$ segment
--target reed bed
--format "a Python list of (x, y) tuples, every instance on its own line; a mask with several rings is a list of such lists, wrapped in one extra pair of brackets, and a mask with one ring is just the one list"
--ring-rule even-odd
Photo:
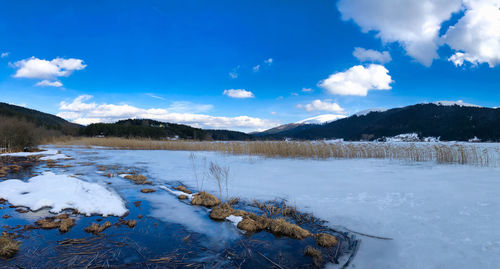
[(169, 150), (192, 151), (212, 151), (235, 155), (261, 156), (275, 158), (293, 158), (316, 159), (341, 158), (346, 159), (368, 158), (418, 161), (434, 161), (438, 163), (475, 165), (480, 166), (490, 166), (495, 167), (500, 166), (500, 144), (450, 143), (443, 142), (437, 143), (409, 142), (390, 143), (374, 142), (336, 142), (330, 143), (323, 141), (236, 141), (226, 142), (196, 141), (179, 140), (175, 141), (165, 141), (142, 139), (110, 138), (81, 138), (71, 140), (59, 141), (54, 144), (59, 145), (103, 146), (118, 149), (141, 150)]

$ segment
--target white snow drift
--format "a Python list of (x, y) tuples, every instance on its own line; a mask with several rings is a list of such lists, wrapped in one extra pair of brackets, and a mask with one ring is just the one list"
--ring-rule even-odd
[(127, 210), (121, 197), (115, 193), (96, 183), (90, 183), (65, 175), (58, 175), (48, 172), (41, 175), (33, 177), (27, 182), (15, 179), (7, 180), (0, 183), (0, 197), (6, 199), (13, 205), (29, 207), (30, 209), (35, 211), (45, 207), (51, 207), (50, 212), (54, 213), (58, 213), (65, 209), (71, 208), (76, 209), (81, 213), (86, 215), (97, 214), (106, 216), (110, 215), (121, 216), (125, 214)]

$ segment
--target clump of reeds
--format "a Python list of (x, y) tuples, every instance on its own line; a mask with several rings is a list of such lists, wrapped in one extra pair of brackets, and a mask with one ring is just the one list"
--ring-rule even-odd
[(87, 226), (84, 230), (89, 233), (91, 233), (97, 235), (104, 231), (106, 229), (112, 226), (111, 222), (107, 221), (104, 224), (100, 225), (97, 223), (92, 223), (88, 228)]
[(304, 254), (313, 258), (313, 262), (316, 267), (320, 267), (323, 265), (323, 261), (322, 252), (318, 249), (315, 248), (311, 246), (307, 246), (304, 251)]
[(68, 214), (60, 214), (60, 215), (53, 217), (49, 217), (36, 221), (35, 224), (39, 227), (37, 228), (46, 229), (54, 229), (58, 228), (61, 233), (65, 233), (69, 231), (75, 224), (75, 220), (71, 218), (70, 218)]
[(146, 184), (152, 184), (152, 182), (147, 180), (147, 178), (143, 175), (138, 174), (134, 174), (132, 175), (127, 175), (123, 178), (125, 178), (135, 183), (136, 184), (141, 184), (139, 185)]
[(212, 207), (219, 205), (221, 203), (219, 199), (213, 195), (209, 193), (205, 192), (200, 192), (193, 195), (191, 202), (191, 204), (195, 205), (199, 205), (211, 208)]
[(179, 185), (179, 186), (173, 188), (176, 190), (178, 190), (188, 194), (192, 194), (192, 191), (191, 191), (184, 186), (183, 185)]
[(152, 193), (156, 191), (157, 190), (149, 188), (148, 188), (141, 189), (141, 192), (144, 193)]
[[(391, 143), (367, 142), (343, 142), (327, 143), (323, 141), (233, 141), (229, 142), (191, 141), (184, 140), (174, 141), (159, 141), (144, 139), (107, 138), (79, 138), (81, 139), (60, 142), (61, 145), (86, 145), (105, 146), (117, 149), (165, 150), (204, 151), (215, 151), (227, 154), (273, 157), (320, 159), (335, 158), (343, 158), (347, 159), (362, 158), (392, 159), (416, 161), (435, 161), (439, 163), (447, 163), (466, 164), (482, 166), (500, 166), (500, 146), (490, 146), (486, 147), (482, 144), (454, 143), (429, 143), (413, 142)], [(203, 173), (195, 172), (195, 178), (203, 180)], [(196, 156), (192, 156), (193, 165), (198, 161)], [(203, 186), (197, 186), (198, 189), (203, 189)]]
[(320, 246), (326, 248), (332, 247), (337, 245), (338, 244), (338, 240), (335, 236), (325, 233), (321, 233), (319, 234), (315, 234), (314, 236), (316, 239), (316, 243)]
[(229, 186), (228, 188), (229, 180), (229, 166), (221, 166), (214, 162), (210, 162), (209, 168), (209, 172), (212, 177), (214, 178), (217, 183), (219, 191), (219, 197), (222, 201), (223, 197), (223, 189), (225, 189), (226, 193), (226, 200), (230, 199), (229, 198)]
[(20, 247), (21, 243), (6, 236), (0, 236), (0, 257), (3, 258), (7, 258), (5, 259), (11, 258), (17, 253)]

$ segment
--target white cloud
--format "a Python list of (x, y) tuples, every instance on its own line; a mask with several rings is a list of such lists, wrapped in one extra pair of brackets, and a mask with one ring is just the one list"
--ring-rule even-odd
[(254, 72), (258, 72), (260, 70), (261, 66), (260, 64), (255, 66), (254, 65), (253, 70)]
[(162, 100), (166, 100), (166, 99), (160, 96), (150, 93), (146, 93), (147, 96), (157, 99)]
[(312, 102), (312, 103), (304, 105), (300, 104), (296, 107), (304, 109), (309, 112), (313, 112), (322, 111), (338, 113), (344, 113), (344, 109), (339, 105), (336, 103), (325, 100), (326, 101), (322, 101), (318, 99)]
[(210, 115), (191, 113), (180, 113), (160, 108), (152, 108), (146, 109), (140, 108), (126, 104), (114, 105), (116, 104), (105, 104), (86, 103), (83, 101), (87, 101), (93, 97), (85, 94), (74, 99), (72, 103), (60, 102), (60, 111), (57, 115), (77, 123), (86, 125), (91, 123), (106, 122), (115, 122), (119, 120), (131, 118), (142, 118), (184, 124), (202, 128), (224, 129), (228, 129), (244, 131), (252, 131), (269, 129), (280, 124), (279, 121), (270, 120), (246, 116), (230, 117), (210, 116)]
[(453, 13), (458, 12), (461, 8), (462, 0), (401, 0), (396, 2), (392, 0), (340, 0), (337, 6), (344, 20), (352, 20), (360, 26), (363, 32), (375, 31), (377, 37), (386, 43), (397, 42), (401, 44), (409, 55), (421, 63), (427, 66), (431, 65), (433, 60), (438, 58), (437, 49), (438, 47), (437, 42), (442, 23), (450, 18)]
[(5, 58), (9, 56), (10, 52), (4, 52), (0, 54), (0, 58)]
[(60, 102), (60, 110), (70, 111), (74, 112), (87, 111), (91, 110), (97, 107), (97, 103), (85, 103), (83, 102), (93, 98), (93, 96), (89, 95), (81, 95), (76, 98), (70, 103), (68, 103), (64, 101)]
[(347, 95), (366, 96), (369, 90), (390, 90), (391, 88), (390, 83), (393, 83), (391, 76), (387, 73), (389, 72), (384, 66), (376, 64), (371, 64), (366, 67), (362, 65), (354, 66), (347, 70), (347, 71), (335, 73), (331, 75), (326, 79), (319, 82), (318, 86), (319, 86), (327, 90), (330, 94)]
[(313, 92), (313, 89), (309, 88), (302, 88), (302, 90), (300, 91), (305, 92)]
[(255, 97), (253, 93), (244, 89), (227, 89), (229, 90), (224, 90), (223, 94), (228, 96), (232, 98), (241, 98), (239, 99), (246, 98), (253, 98)]
[(47, 87), (62, 87), (63, 85), (60, 81), (54, 80), (56, 81), (45, 80), (43, 80), (35, 84), (36, 86)]
[(481, 63), (488, 63), (489, 67), (494, 67), (500, 63), (500, 1), (496, 0), (464, 0), (465, 14), (455, 25), (450, 26), (442, 40), (457, 52), (448, 59), (457, 66), (461, 66), (467, 61), (476, 66)]
[(177, 112), (181, 113), (182, 112), (187, 112), (196, 113), (205, 112), (209, 111), (213, 109), (213, 105), (209, 104), (197, 104), (187, 101), (174, 101), (167, 109), (171, 112)]
[(268, 66), (272, 65), (274, 60), (272, 59), (274, 58), (269, 58), (265, 60), (264, 59), (264, 63), (268, 65)]
[(73, 71), (80, 70), (84, 69), (86, 66), (83, 62), (83, 60), (71, 58), (70, 59), (56, 58), (50, 61), (33, 57), (18, 61), (13, 64), (13, 65), (17, 70), (13, 77), (20, 78), (27, 78), (50, 79), (55, 79), (59, 77), (66, 77), (72, 74)]
[(233, 69), (229, 74), (229, 76), (233, 79), (234, 79), (238, 78), (239, 74), (240, 65), (236, 66), (238, 67), (233, 68)]
[(392, 59), (388, 51), (386, 51), (380, 52), (375, 50), (369, 49), (368, 50), (357, 46), (353, 52), (353, 56), (356, 57), (359, 61), (364, 62), (376, 62), (382, 64), (384, 64), (391, 61)]

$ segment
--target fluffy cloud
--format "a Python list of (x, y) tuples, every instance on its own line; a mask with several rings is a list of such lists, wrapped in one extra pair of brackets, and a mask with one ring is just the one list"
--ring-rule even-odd
[(64, 85), (59, 81), (57, 81), (43, 80), (35, 84), (36, 86), (49, 87), (61, 87)]
[(261, 66), (259, 63), (258, 65), (254, 66), (253, 69), (254, 72), (258, 72), (260, 70)]
[(83, 60), (71, 58), (70, 59), (56, 58), (50, 61), (33, 57), (31, 58), (15, 62), (13, 65), (17, 70), (13, 77), (20, 78), (27, 78), (50, 79), (54, 79), (58, 77), (66, 77), (72, 74), (73, 71), (80, 70), (84, 69), (86, 66), (83, 62)]
[(302, 90), (300, 91), (305, 92), (313, 92), (313, 89), (309, 88), (302, 88)]
[(389, 72), (384, 66), (376, 64), (371, 64), (366, 67), (362, 65), (354, 66), (347, 70), (347, 71), (335, 73), (331, 75), (326, 79), (319, 82), (318, 86), (322, 87), (332, 94), (343, 95), (347, 95), (366, 96), (369, 90), (390, 90), (391, 88), (390, 83), (393, 83), (391, 76), (387, 73)]
[(407, 53), (421, 63), (427, 66), (431, 65), (433, 60), (438, 57), (436, 40), (438, 39), (439, 32), (442, 23), (450, 18), (453, 13), (461, 9), (461, 0), (403, 0), (395, 2), (392, 0), (381, 0), (377, 1), (369, 0), (340, 0), (338, 3), (338, 8), (342, 15), (342, 19), (347, 20), (351, 19), (358, 24), (363, 32), (376, 31), (378, 37), (384, 42), (399, 42), (405, 49)]
[(93, 109), (97, 107), (97, 103), (85, 103), (83, 102), (93, 98), (93, 96), (89, 95), (81, 95), (76, 98), (70, 103), (65, 102), (65, 101), (60, 102), (60, 110), (75, 112), (88, 111)]
[(488, 63), (489, 67), (494, 67), (500, 63), (500, 1), (496, 0), (464, 0), (465, 9), (464, 16), (453, 26), (448, 29), (442, 40), (457, 52), (448, 59), (457, 66), (461, 66), (465, 62), (469, 62), (474, 66), (483, 63)]
[(344, 113), (344, 109), (341, 107), (336, 103), (327, 101), (328, 100), (322, 101), (318, 99), (319, 100), (314, 100), (312, 103), (304, 105), (300, 104), (296, 107), (304, 109), (309, 112), (313, 112), (322, 111), (338, 113)]
[(5, 58), (9, 56), (10, 52), (4, 52), (0, 54), (0, 58)]
[(242, 89), (227, 89), (229, 90), (224, 90), (223, 94), (228, 96), (232, 98), (241, 98), (239, 99), (246, 98), (251, 98), (255, 97), (253, 93), (250, 91), (249, 91)]
[(269, 58), (265, 60), (264, 59), (264, 63), (270, 66), (271, 65), (272, 65), (274, 60), (272, 59), (274, 58)]
[(359, 61), (364, 62), (375, 62), (379, 63), (384, 64), (391, 61), (392, 59), (388, 51), (379, 52), (379, 51), (357, 47), (356, 47), (354, 51), (353, 52), (353, 56), (357, 58)]
[(76, 98), (71, 103), (63, 102), (60, 103), (60, 111), (57, 115), (77, 123), (86, 125), (91, 123), (106, 122), (113, 122), (124, 119), (133, 118), (145, 118), (168, 122), (180, 123), (202, 128), (227, 129), (231, 129), (243, 131), (252, 131), (269, 129), (280, 124), (280, 122), (276, 121), (246, 116), (230, 117), (223, 117), (192, 113), (181, 113), (172, 111), (168, 109), (156, 108), (145, 109), (125, 104), (115, 105), (117, 104), (106, 104), (86, 103), (83, 101), (87, 101), (93, 97), (89, 95), (83, 95)]

